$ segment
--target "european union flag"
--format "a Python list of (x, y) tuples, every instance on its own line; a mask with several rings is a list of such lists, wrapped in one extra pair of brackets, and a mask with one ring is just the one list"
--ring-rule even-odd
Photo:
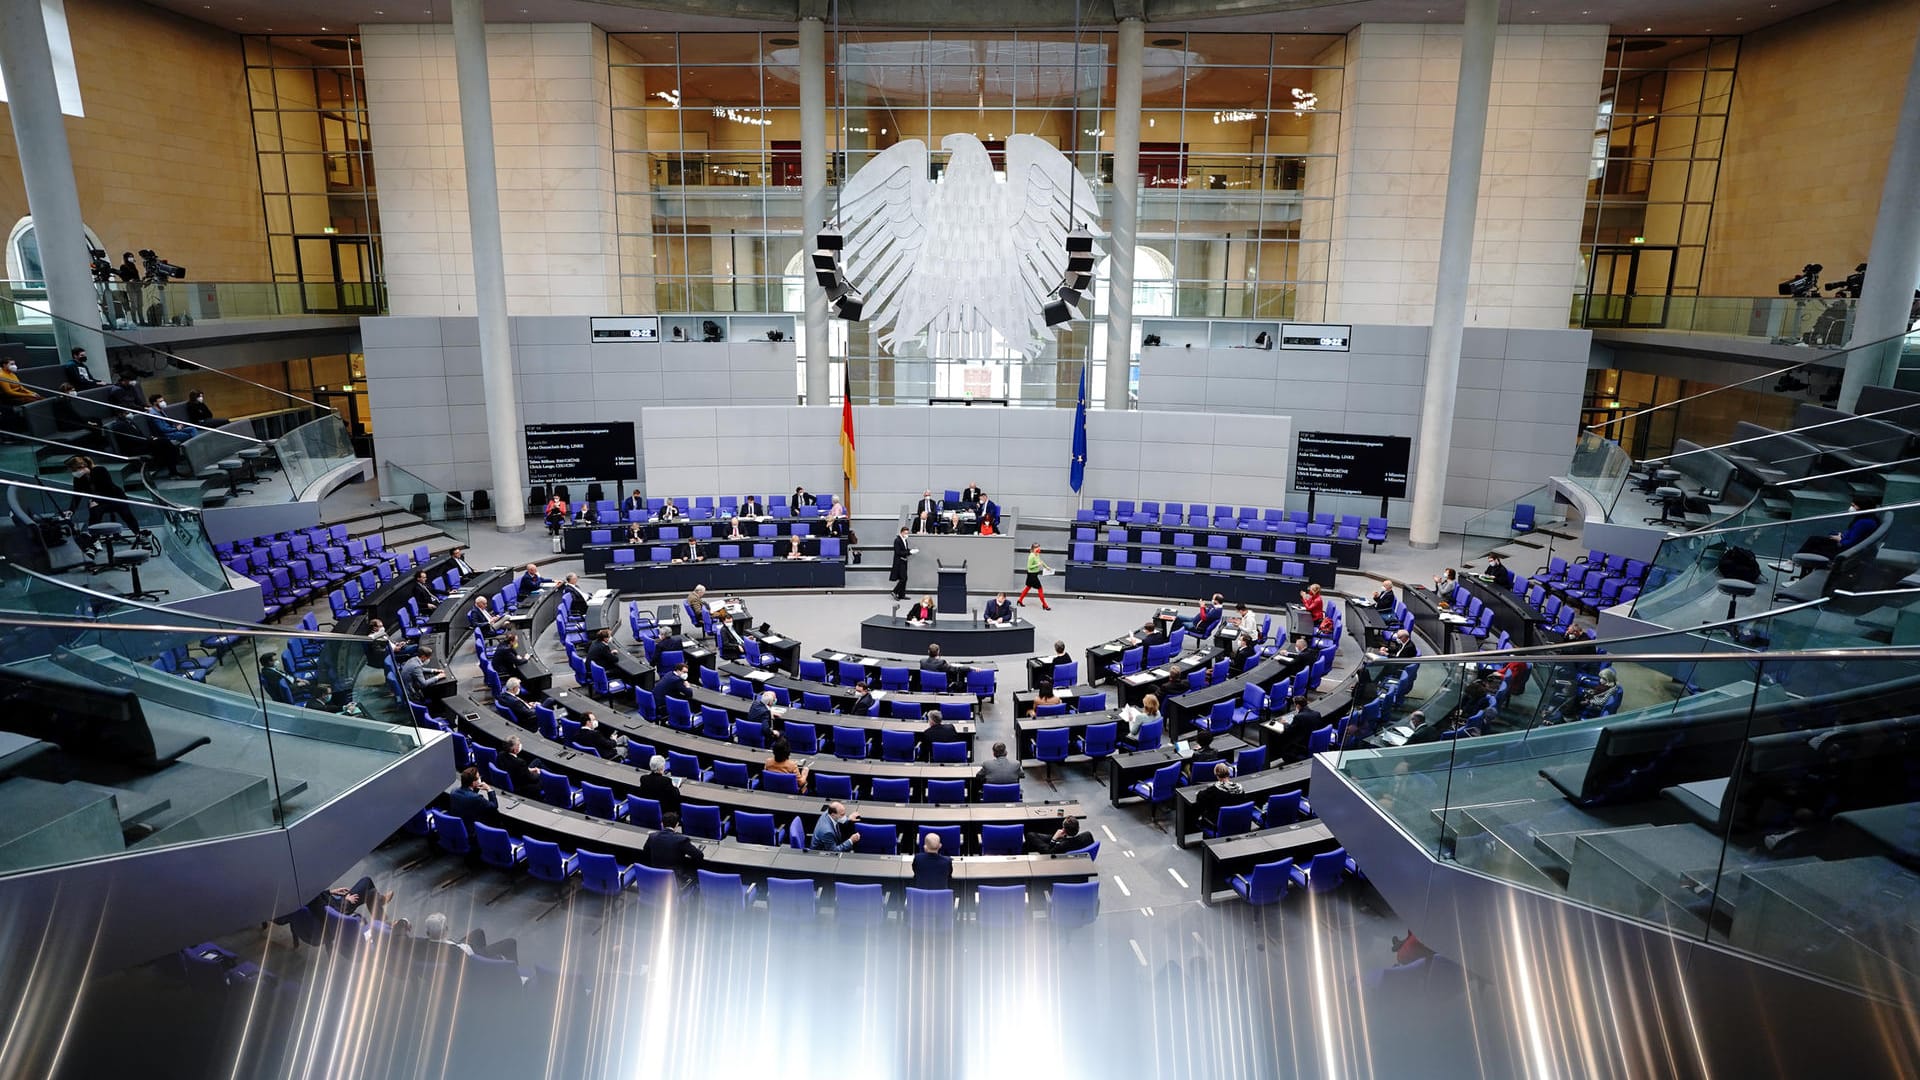
[(1088, 364), (1083, 364), (1079, 389), (1073, 435), (1070, 480), (1071, 487), (1077, 493), (1081, 490), (1084, 478), (1088, 451), (1086, 426), (1088, 405)]

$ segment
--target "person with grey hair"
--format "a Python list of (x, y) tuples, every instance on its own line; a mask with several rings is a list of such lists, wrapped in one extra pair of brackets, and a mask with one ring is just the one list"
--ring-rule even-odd
[(502, 685), (501, 692), (495, 696), (495, 702), (504, 708), (518, 726), (531, 730), (538, 729), (538, 718), (532, 706), (522, 695), (522, 681), (517, 677), (509, 677)]
[(845, 852), (851, 850), (858, 842), (860, 835), (856, 828), (859, 818), (858, 812), (849, 814), (844, 803), (836, 800), (826, 803), (811, 833), (809, 847), (815, 851)]
[(762, 725), (762, 730), (768, 732), (777, 731), (778, 721), (772, 710), (777, 701), (776, 695), (770, 690), (765, 690), (754, 699), (746, 717), (746, 721)]
[(1010, 757), (1007, 744), (1002, 741), (993, 743), (991, 759), (980, 767), (981, 782), (988, 784), (1019, 784), (1024, 776), (1020, 762)]
[(471, 929), (464, 939), (454, 940), (450, 938), (449, 918), (443, 913), (436, 912), (429, 915), (423, 922), (423, 931), (428, 943), (456, 949), (468, 956), (508, 961), (517, 965), (517, 939), (509, 938), (489, 943), (483, 930), (477, 928)]
[(636, 794), (641, 798), (653, 800), (659, 803), (662, 811), (677, 811), (680, 804), (680, 795), (674, 779), (667, 774), (667, 760), (663, 755), (655, 754), (649, 759), (647, 772), (635, 787)]

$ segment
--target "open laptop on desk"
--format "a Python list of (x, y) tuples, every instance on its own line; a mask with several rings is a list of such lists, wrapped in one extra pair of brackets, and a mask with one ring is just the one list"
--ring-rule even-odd
[(1178, 756), (1182, 759), (1190, 759), (1194, 752), (1194, 747), (1191, 741), (1182, 739), (1175, 742), (1174, 747)]

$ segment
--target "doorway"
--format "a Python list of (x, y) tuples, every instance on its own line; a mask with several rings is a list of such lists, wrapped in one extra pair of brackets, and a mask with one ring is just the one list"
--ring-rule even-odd
[(1668, 315), (1677, 246), (1636, 245), (1603, 245), (1595, 248), (1591, 256), (1582, 324), (1589, 327), (1664, 328)]
[(378, 314), (378, 307), (373, 268), (375, 264), (372, 238), (364, 236), (327, 235), (295, 235), (296, 270), (300, 286), (303, 311), (313, 314)]

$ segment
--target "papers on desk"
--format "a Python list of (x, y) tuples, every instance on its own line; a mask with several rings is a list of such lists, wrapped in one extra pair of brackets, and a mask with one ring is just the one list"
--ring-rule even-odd
[(1467, 617), (1451, 612), (1444, 612), (1439, 615), (1440, 621), (1451, 624), (1465, 624), (1471, 621)]
[(776, 647), (785, 645), (787, 643), (785, 639), (778, 636), (766, 636), (761, 639), (761, 644)]
[(745, 678), (752, 682), (763, 682), (772, 678), (773, 674), (763, 670), (756, 669), (746, 673)]
[(843, 662), (852, 659), (851, 655), (840, 653), (829, 653), (827, 658), (836, 662)]
[(890, 692), (884, 689), (870, 689), (869, 694), (877, 701), (883, 700)]

